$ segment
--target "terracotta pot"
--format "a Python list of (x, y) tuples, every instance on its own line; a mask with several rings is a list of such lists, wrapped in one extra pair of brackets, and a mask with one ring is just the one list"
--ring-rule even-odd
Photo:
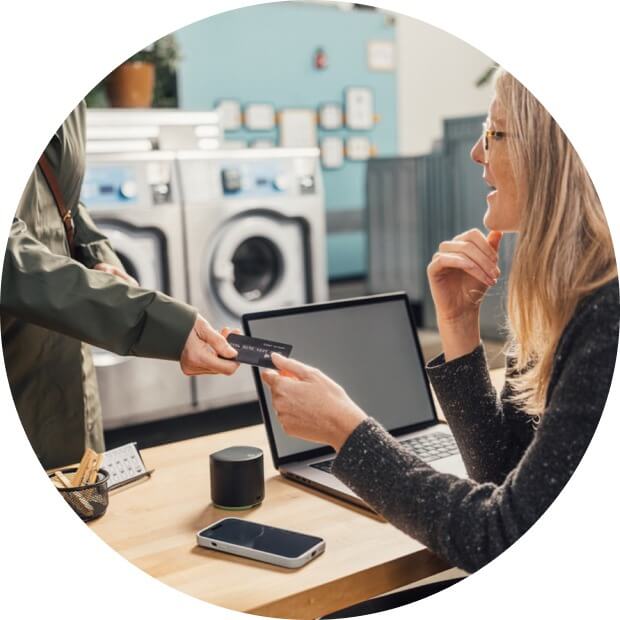
[(150, 107), (152, 103), (155, 78), (155, 68), (152, 63), (144, 62), (127, 62), (116, 68), (108, 77), (106, 81), (106, 93), (111, 107), (126, 107), (130, 108), (143, 107)]

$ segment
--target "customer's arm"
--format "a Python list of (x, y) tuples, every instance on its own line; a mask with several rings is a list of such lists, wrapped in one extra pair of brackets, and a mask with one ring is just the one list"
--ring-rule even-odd
[(14, 218), (5, 256), (0, 304), (2, 312), (120, 354), (175, 360), (179, 360), (185, 343), (195, 323), (196, 312), (193, 308), (157, 292), (129, 286), (121, 279), (109, 274), (86, 268), (81, 264), (65, 256), (53, 254), (30, 234), (26, 225), (21, 219)]
[[(500, 484), (520, 460), (531, 441), (534, 430), (532, 418), (515, 406), (510, 400), (510, 389), (506, 383), (499, 400), (490, 379), (487, 361), (483, 346), (479, 345), (472, 353), (445, 363), (443, 354), (428, 363), (427, 371), (443, 412), (455, 437), (470, 477), (478, 482), (492, 482)], [(512, 372), (512, 365), (509, 359), (507, 373)]]
[(594, 433), (606, 400), (612, 377), (618, 342), (618, 290), (607, 286), (605, 295), (589, 305), (571, 325), (558, 351), (554, 382), (545, 413), (532, 441), (519, 463), (502, 484), (480, 483), (437, 472), (400, 445), (374, 421), (368, 419), (359, 424), (341, 448), (332, 468), (332, 472), (395, 526), (424, 543), (451, 563), (468, 571), (474, 571), (490, 561), (512, 544), (544, 513), (568, 481), (581, 459)]

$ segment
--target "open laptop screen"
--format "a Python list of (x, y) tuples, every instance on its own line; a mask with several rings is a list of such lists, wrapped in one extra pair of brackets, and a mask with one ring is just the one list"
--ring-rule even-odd
[[(244, 315), (244, 325), (247, 335), (282, 342), (293, 345), (292, 357), (319, 369), (341, 385), (358, 405), (391, 432), (436, 420), (422, 358), (405, 294), (392, 294)], [(267, 409), (275, 462), (316, 449), (321, 445), (287, 436), (279, 423), (271, 402), (270, 391), (261, 384), (258, 389), (263, 408)]]

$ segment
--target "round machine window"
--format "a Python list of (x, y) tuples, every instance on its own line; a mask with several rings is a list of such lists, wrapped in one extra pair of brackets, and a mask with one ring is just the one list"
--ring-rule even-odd
[(283, 263), (281, 252), (272, 241), (264, 237), (255, 236), (245, 239), (237, 248), (232, 257), (232, 261), (234, 268), (234, 287), (245, 299), (252, 301), (260, 299), (268, 294), (274, 287), (281, 276)]

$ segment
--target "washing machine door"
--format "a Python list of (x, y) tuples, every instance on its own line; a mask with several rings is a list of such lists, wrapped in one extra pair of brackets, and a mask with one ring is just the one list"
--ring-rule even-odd
[(109, 240), (128, 274), (137, 280), (141, 287), (167, 292), (167, 281), (164, 258), (165, 252), (163, 236), (160, 232), (153, 228), (147, 228), (135, 227), (122, 222), (105, 221), (97, 223), (99, 229)]
[(231, 317), (239, 318), (243, 313), (307, 303), (308, 291), (306, 280), (306, 270), (305, 231), (300, 221), (275, 215), (251, 214), (227, 221), (220, 229), (213, 242), (206, 259), (204, 284)]
[[(104, 220), (97, 223), (98, 228), (110, 241), (117, 255), (121, 261), (127, 273), (137, 280), (140, 287), (167, 292), (167, 274), (165, 268), (165, 251), (163, 235), (157, 229), (136, 227), (119, 221)], [(130, 359), (96, 347), (92, 347), (94, 365), (100, 367), (120, 364)]]

